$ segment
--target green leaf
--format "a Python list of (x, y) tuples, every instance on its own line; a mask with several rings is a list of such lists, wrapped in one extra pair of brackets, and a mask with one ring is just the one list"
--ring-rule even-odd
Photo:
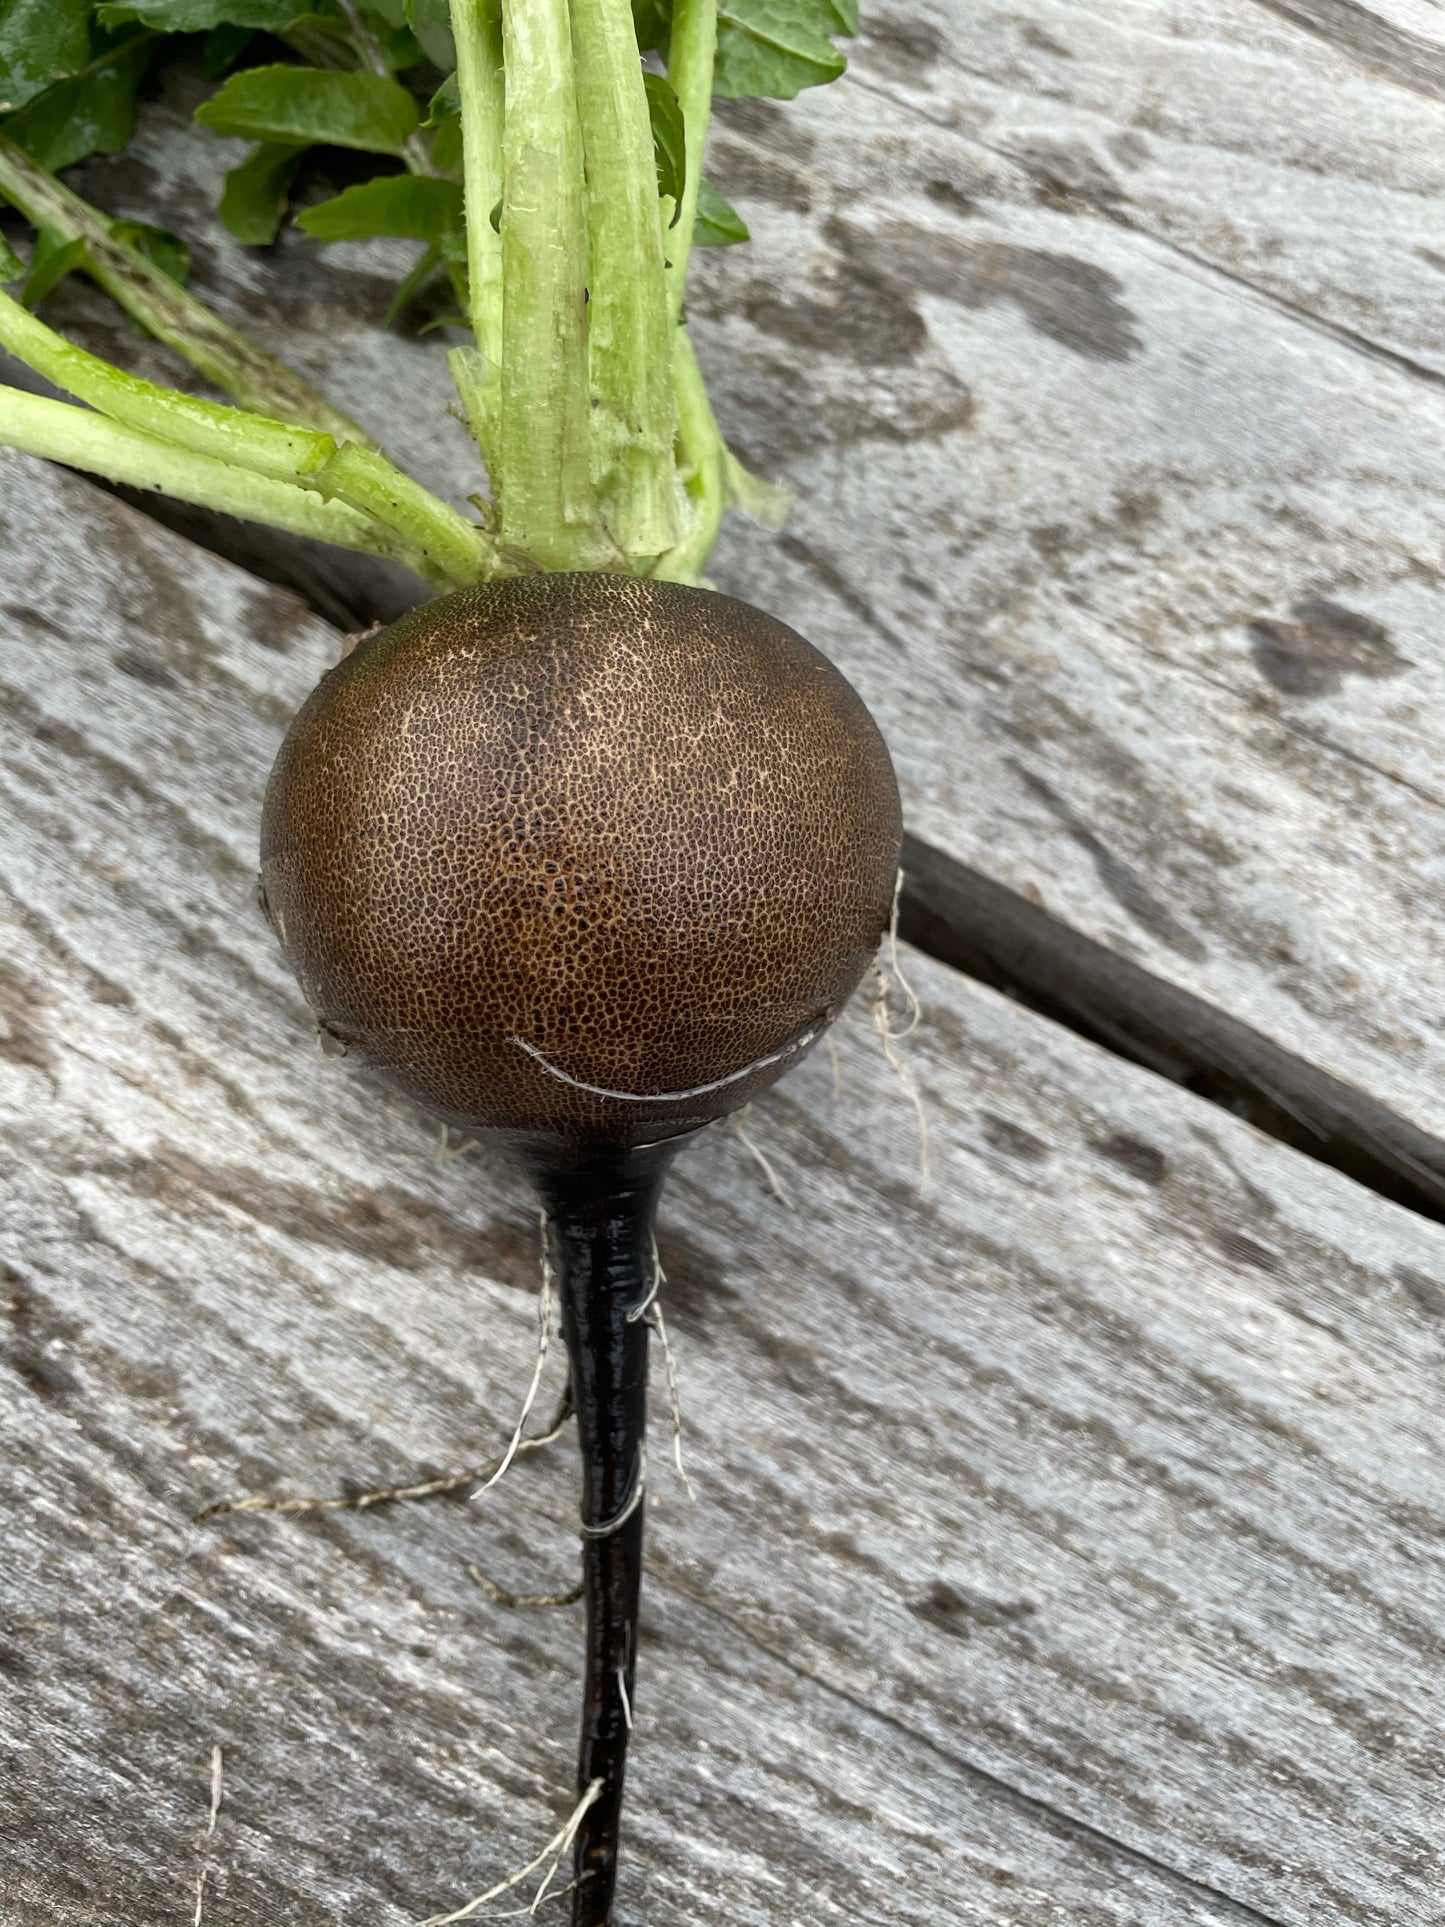
[(686, 152), (683, 114), (676, 92), (666, 79), (652, 72), (645, 72), (644, 78), (653, 138), (659, 196), (669, 196), (680, 203), (686, 179)]
[(4, 236), (0, 234), (0, 284), (9, 283), (19, 279), (25, 272), (24, 264)]
[(219, 208), (222, 223), (237, 240), (247, 245), (264, 246), (274, 243), (287, 204), (290, 185), (305, 149), (291, 144), (263, 143), (226, 175)]
[(399, 285), (384, 317), (383, 327), (391, 328), (408, 306), (419, 294), (441, 264), (440, 250), (433, 246), (426, 249), (413, 268)]
[(388, 71), (394, 73), (416, 66), (426, 58), (423, 48), (412, 31), (401, 8), (397, 8), (397, 19), (391, 19), (391, 9), (381, 13), (369, 7), (362, 10), (360, 15), (364, 29), (375, 44)]
[(457, 55), (450, 23), (450, 11), (448, 0), (405, 0), (406, 20), (427, 58), (436, 67), (444, 72), (455, 68)]
[(223, 134), (292, 145), (323, 143), (399, 155), (407, 138), (418, 128), (420, 116), (414, 98), (395, 80), (375, 74), (277, 65), (245, 70), (233, 76), (213, 98), (196, 110), (195, 119)]
[(202, 73), (209, 80), (218, 80), (232, 68), (246, 51), (254, 36), (252, 29), (223, 23), (210, 31), (201, 51), (200, 62)]
[(425, 123), (426, 127), (437, 127), (450, 118), (460, 118), (461, 108), (460, 86), (457, 72), (451, 71), (431, 98)]
[(671, 0), (632, 0), (632, 9), (637, 40), (640, 52), (659, 51), (666, 55), (670, 39), (671, 23)]
[(699, 184), (696, 218), (693, 239), (694, 246), (725, 246), (745, 241), (750, 238), (746, 224), (721, 194), (705, 177)]
[(94, 153), (116, 153), (128, 143), (135, 129), (137, 92), (157, 41), (149, 32), (139, 32), (99, 55), (76, 75), (53, 86), (3, 123), (3, 132), (52, 174), (72, 165)]
[(159, 32), (184, 32), (207, 31), (223, 24), (279, 34), (288, 31), (313, 8), (314, 0), (116, 0), (97, 9), (100, 24), (106, 28), (137, 20)]
[(86, 0), (4, 0), (0, 7), (0, 112), (14, 112), (62, 78), (68, 77), (83, 68), (90, 54), (89, 7)]
[(359, 240), (382, 236), (397, 236), (431, 243), (445, 259), (465, 259), (466, 250), (462, 189), (457, 183), (433, 177), (402, 174), (382, 177), (353, 186), (334, 198), (304, 211), (297, 223), (311, 237), (328, 241)]
[(111, 231), (115, 238), (135, 248), (178, 285), (184, 286), (188, 280), (191, 264), (190, 249), (182, 239), (170, 231), (133, 220), (123, 220), (112, 223)]
[(443, 121), (433, 130), (431, 136), (431, 157), (433, 166), (441, 173), (460, 180), (463, 172), (463, 138), (460, 117)]
[(722, 0), (718, 15), (718, 43), (714, 82), (715, 93), (727, 98), (760, 97), (791, 99), (803, 88), (832, 81), (845, 70), (846, 59), (828, 37), (835, 34), (850, 35), (857, 31), (856, 0)]
[(38, 232), (31, 263), (20, 297), (24, 307), (34, 310), (67, 275), (83, 267), (86, 261), (85, 243), (80, 237), (65, 242), (51, 230), (42, 228)]
[(463, 167), (463, 141), (460, 114), (460, 95), (457, 75), (450, 73), (431, 99), (424, 127), (431, 135), (431, 157), (433, 165), (439, 172), (460, 179)]

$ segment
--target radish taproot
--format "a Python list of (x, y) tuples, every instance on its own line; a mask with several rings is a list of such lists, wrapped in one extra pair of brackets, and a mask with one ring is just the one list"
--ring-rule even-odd
[[(452, 1124), (501, 1134), (540, 1192), (556, 1272), (582, 1456), (587, 1655), (575, 1827), (574, 1927), (612, 1922), (641, 1575), (649, 1303), (661, 1282), (652, 1227), (666, 1167), (688, 1136), (751, 1100), (801, 1059), (838, 1015), (876, 951), (894, 902), (901, 837), (898, 791), (886, 749), (861, 700), (827, 659), (781, 623), (704, 585), (702, 571), (726, 509), (776, 516), (778, 495), (746, 474), (720, 436), (686, 329), (682, 293), (692, 244), (746, 239), (746, 230), (700, 174), (712, 92), (790, 95), (843, 69), (829, 35), (857, 29), (846, 0), (732, 0), (721, 40), (715, 0), (450, 0), (407, 0), (394, 19), (344, 5), (327, 28), (327, 66), (242, 65), (196, 118), (262, 144), (229, 178), (222, 216), (248, 240), (271, 237), (304, 148), (324, 142), (401, 158), (407, 171), (361, 182), (300, 218), (321, 239), (407, 234), (427, 244), (395, 307), (436, 279), (449, 284), (473, 336), (448, 357), (488, 477), (477, 520), (424, 490), (307, 383), (176, 284), (174, 249), (106, 220), (54, 177), (24, 130), (43, 126), (53, 64), (31, 8), (0, 20), (0, 58), (38, 101), (0, 131), (0, 191), (39, 231), (26, 291), (49, 286), (65, 254), (240, 406), (164, 389), (87, 353), (0, 292), (0, 345), (85, 406), (0, 388), (0, 441), (135, 485), (407, 564), (439, 597), (361, 641), (319, 684), (287, 732), (267, 792), (262, 829), (262, 902), (320, 1024)], [(456, 57), (425, 122), (399, 71)], [(146, 0), (147, 31), (196, 26), (195, 0)], [(206, 0), (205, 24), (255, 24), (247, 7)], [(0, 281), (23, 270), (0, 241)]]

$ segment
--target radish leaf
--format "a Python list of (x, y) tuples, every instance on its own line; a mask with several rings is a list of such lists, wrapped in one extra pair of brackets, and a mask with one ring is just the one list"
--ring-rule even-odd
[(181, 238), (168, 230), (133, 220), (121, 220), (113, 223), (111, 231), (115, 239), (129, 245), (150, 261), (179, 286), (184, 286), (189, 278), (191, 263), (190, 249)]
[(148, 66), (155, 43), (149, 32), (140, 32), (103, 51), (77, 73), (38, 95), (4, 123), (4, 133), (53, 174), (93, 154), (118, 152), (130, 141), (136, 125), (136, 92)]
[(242, 162), (227, 173), (219, 208), (222, 223), (237, 240), (249, 245), (270, 245), (275, 239), (287, 204), (289, 187), (305, 149), (300, 146), (278, 143), (262, 143)]
[(254, 37), (252, 29), (222, 23), (210, 31), (203, 46), (200, 57), (201, 71), (208, 80), (219, 80), (234, 66), (245, 52)]
[(427, 249), (398, 287), (384, 317), (383, 327), (390, 328), (422, 290), (441, 264), (440, 251), (434, 246)]
[(684, 119), (677, 95), (669, 81), (656, 73), (646, 72), (644, 78), (656, 161), (659, 195), (680, 203), (686, 178), (686, 153)]
[(367, 239), (385, 235), (428, 241), (447, 260), (465, 260), (466, 252), (462, 190), (457, 183), (435, 177), (404, 174), (380, 177), (345, 189), (341, 194), (301, 213), (297, 224), (313, 238), (330, 241)]
[(634, 24), (640, 52), (659, 51), (666, 55), (671, 32), (671, 0), (632, 0)]
[(717, 189), (705, 178), (700, 181), (693, 241), (694, 246), (724, 246), (746, 241), (749, 237), (749, 230), (741, 218)]
[(439, 173), (460, 178), (463, 170), (463, 146), (459, 91), (456, 73), (452, 72), (431, 99), (424, 127), (430, 134), (432, 164)]
[(77, 237), (66, 242), (49, 229), (41, 228), (38, 232), (31, 263), (20, 297), (24, 307), (34, 310), (67, 275), (83, 267), (86, 262), (85, 242)]
[(428, 60), (444, 73), (456, 67), (456, 48), (450, 25), (450, 12), (448, 0), (405, 0), (405, 14), (406, 22)]
[(718, 39), (714, 91), (724, 98), (761, 97), (791, 99), (804, 87), (828, 83), (846, 69), (845, 56), (832, 44), (831, 34), (852, 35), (858, 30), (856, 0), (724, 0), (718, 11)]
[(11, 112), (84, 66), (90, 54), (89, 7), (86, 0), (13, 0), (0, 11), (0, 111)]
[(187, 32), (208, 30), (223, 24), (281, 34), (318, 9), (314, 0), (123, 0), (98, 7), (97, 16), (104, 28), (137, 20), (159, 32)]
[(195, 119), (223, 134), (292, 145), (323, 143), (382, 153), (400, 154), (408, 137), (418, 128), (420, 115), (413, 97), (397, 81), (377, 74), (274, 65), (245, 70), (233, 76), (216, 95), (196, 110)]

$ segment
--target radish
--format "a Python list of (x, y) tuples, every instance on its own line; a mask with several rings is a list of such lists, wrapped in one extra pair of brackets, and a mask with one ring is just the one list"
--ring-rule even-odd
[(262, 826), (263, 895), (274, 927), (322, 1024), (454, 1124), (508, 1132), (540, 1191), (551, 1228), (582, 1453), (587, 1660), (579, 1792), (603, 1782), (578, 1834), (576, 1922), (609, 1921), (637, 1641), (648, 1327), (640, 1315), (654, 1291), (653, 1220), (664, 1170), (686, 1135), (754, 1097), (816, 1042), (858, 983), (889, 918), (902, 828), (888, 753), (860, 700), (822, 655), (761, 612), (708, 591), (602, 573), (521, 576), (435, 601), (366, 640), (325, 678), (294, 721), (272, 776)]
[[(11, 131), (0, 134), (0, 188), (42, 231), (28, 286), (58, 245), (241, 406), (199, 400), (134, 378), (57, 336), (22, 303), (0, 294), (0, 344), (89, 407), (0, 390), (0, 439), (116, 478), (405, 562), (442, 594), (357, 645), (320, 683), (291, 725), (271, 776), (262, 823), (262, 904), (320, 1024), (452, 1124), (501, 1134), (539, 1190), (557, 1279), (583, 1463), (582, 1534), (588, 1644), (575, 1832), (574, 1927), (612, 1921), (625, 1760), (632, 1713), (644, 1510), (648, 1306), (660, 1283), (652, 1228), (666, 1167), (690, 1134), (750, 1101), (816, 1045), (856, 987), (889, 922), (902, 838), (898, 792), (886, 749), (862, 702), (828, 660), (782, 624), (701, 584), (701, 573), (725, 507), (777, 508), (723, 445), (683, 323), (683, 280), (700, 213), (724, 239), (730, 212), (699, 171), (714, 81), (740, 91), (791, 93), (843, 65), (825, 32), (851, 29), (839, 0), (768, 0), (730, 12), (721, 45), (714, 0), (634, 12), (623, 0), (453, 0), (450, 15), (408, 0), (404, 33), (454, 68), (423, 126), (391, 40), (348, 10), (349, 70), (266, 64), (236, 73), (197, 117), (264, 143), (228, 184), (232, 225), (263, 223), (309, 138), (396, 154), (408, 171), (376, 177), (301, 217), (314, 234), (414, 233), (428, 245), (404, 296), (438, 275), (463, 303), (473, 338), (450, 361), (491, 485), (478, 522), (428, 494), (297, 376), (211, 315), (149, 251), (75, 198)], [(151, 28), (226, 20), (225, 0), (136, 0)]]

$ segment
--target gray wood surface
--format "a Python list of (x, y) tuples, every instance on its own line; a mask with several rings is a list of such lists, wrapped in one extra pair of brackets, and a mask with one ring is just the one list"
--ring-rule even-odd
[[(749, 1121), (799, 1208), (784, 1210), (735, 1136), (700, 1141), (671, 1184), (663, 1248), (698, 1500), (686, 1503), (658, 1445), (624, 1923), (984, 1922), (1006, 1927), (1433, 1926), (1440, 1916), (1445, 1524), (1439, 1497), (1445, 1232), (929, 961), (910, 956), (926, 1018), (907, 1046), (933, 1125), (934, 1182), (920, 1184), (912, 1114), (860, 1012), (842, 1038), (839, 1090), (820, 1055)], [(1445, 35), (1425, 0), (874, 7), (846, 84), (722, 115), (712, 170), (752, 223), (752, 248), (705, 256), (690, 308), (727, 428), (756, 465), (800, 491), (787, 531), (730, 531), (715, 573), (826, 645), (881, 712), (922, 838), (1442, 1135), (1440, 629)], [(0, 457), (0, 1400), (6, 1527), (0, 1671), (3, 1927), (146, 1927), (203, 1921), (394, 1927), (460, 1901), (529, 1859), (563, 1816), (571, 1778), (581, 1629), (574, 1613), (505, 1613), (467, 1580), (469, 1558), (513, 1588), (565, 1584), (574, 1560), (571, 1442), (518, 1466), (488, 1498), (311, 1519), (188, 1520), (226, 1492), (339, 1488), (484, 1460), (508, 1434), (534, 1345), (537, 1227), (524, 1191), (484, 1150), (439, 1162), (428, 1121), (352, 1065), (322, 1060), (252, 900), (258, 793), (286, 718), (339, 644), (295, 595), (203, 553), (80, 480)], [(185, 83), (172, 81), (135, 152), (85, 171), (87, 192), (196, 241), (198, 285), (370, 423), (416, 474), (460, 502), (478, 481), (437, 344), (376, 331), (405, 248), (235, 250), (211, 218), (221, 147), (185, 127)], [(407, 589), (212, 529), (207, 537), (338, 614)], [(133, 367), (166, 364), (72, 283), (49, 312)], [(224, 1747), (225, 1803), (205, 1836), (211, 1747)]]
[[(781, 107), (751, 102), (721, 114), (711, 166), (753, 226), (752, 245), (701, 255), (689, 308), (726, 428), (759, 469), (796, 485), (798, 510), (781, 536), (732, 525), (715, 563), (717, 581), (790, 619), (838, 657), (883, 718), (917, 835), (1035, 899), (1070, 924), (1445, 1137), (1445, 1033), (1440, 1016), (1445, 777), (1440, 764), (1442, 497), (1445, 492), (1445, 106), (1438, 8), (1127, 0), (1107, 9), (886, 3), (872, 7), (847, 80)], [(321, 250), (292, 233), (273, 256), (243, 255), (210, 218), (224, 145), (185, 127), (183, 87), (153, 113), (138, 151), (88, 170), (96, 198), (200, 238), (199, 285), (367, 419), (422, 477), (460, 501), (477, 483), (472, 449), (453, 420), (440, 344), (380, 337), (373, 326), (408, 252), (384, 245)]]
[[(1124, 1923), (1320, 1922), (1422, 1927), (1438, 1918), (1445, 1528), (1438, 1491), (1445, 1232), (920, 957), (909, 956), (926, 1017), (907, 1049), (932, 1120), (934, 1182), (921, 1185), (912, 1115), (860, 1013), (841, 1038), (839, 1090), (820, 1054), (750, 1120), (799, 1209), (779, 1206), (740, 1142), (723, 1131), (694, 1146), (672, 1182), (663, 1240), (697, 1502), (657, 1467), (625, 1921)], [(0, 969), (7, 1575), (0, 1713), (12, 1916), (28, 1927), (187, 1921), (203, 1865), (213, 1922), (405, 1922), (462, 1899), (530, 1857), (563, 1813), (571, 1770), (580, 1628), (569, 1614), (504, 1614), (470, 1585), (468, 1558), (513, 1588), (566, 1583), (576, 1496), (568, 1447), (523, 1464), (486, 1500), (302, 1520), (250, 1516), (189, 1525), (197, 1507), (236, 1490), (330, 1488), (475, 1463), (506, 1437), (534, 1345), (536, 1218), (519, 1185), (483, 1151), (439, 1163), (432, 1126), (353, 1064), (324, 1059), (252, 900), (258, 794), (286, 716), (338, 645), (295, 601), (198, 551), (76, 478), (4, 458)], [(210, 1747), (222, 1744), (228, 1792), (215, 1835), (204, 1839)]]

